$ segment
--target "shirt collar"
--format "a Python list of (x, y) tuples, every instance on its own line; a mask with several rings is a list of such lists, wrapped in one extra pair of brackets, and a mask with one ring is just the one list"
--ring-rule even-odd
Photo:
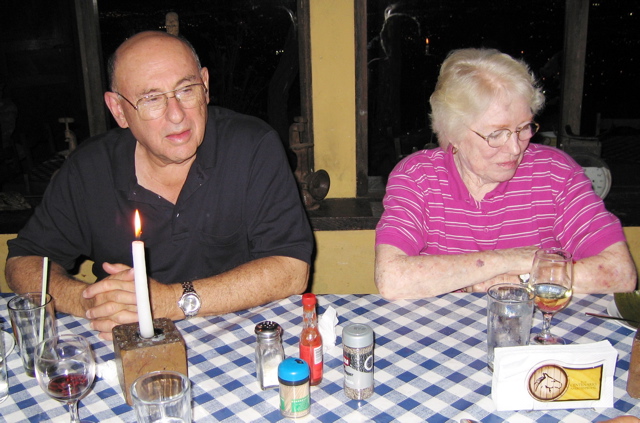
[[(451, 147), (444, 152), (445, 167), (449, 170), (450, 177), (451, 193), (454, 199), (463, 201), (472, 200), (472, 197), (468, 189), (462, 180), (460, 173), (455, 163), (454, 156)], [(506, 192), (510, 182), (518, 173), (522, 164), (528, 159), (528, 147), (524, 153), (523, 158), (516, 171), (513, 177), (509, 180), (499, 183), (493, 190), (486, 194), (483, 200), (486, 200), (494, 197), (497, 195), (502, 195)]]

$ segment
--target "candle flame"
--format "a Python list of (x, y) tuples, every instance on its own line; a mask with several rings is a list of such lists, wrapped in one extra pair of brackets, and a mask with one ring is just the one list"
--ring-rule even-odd
[(135, 229), (135, 235), (137, 239), (140, 239), (141, 231), (142, 233), (141, 225), (141, 221), (139, 213), (139, 212), (136, 208), (134, 221)]
[(429, 43), (429, 38), (426, 38), (425, 41), (428, 46)]

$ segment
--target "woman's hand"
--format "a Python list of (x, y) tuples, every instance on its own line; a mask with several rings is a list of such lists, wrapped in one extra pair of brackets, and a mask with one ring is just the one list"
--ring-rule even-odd
[(535, 252), (538, 248), (534, 246), (499, 250), (492, 250), (462, 254), (409, 256), (397, 247), (385, 244), (376, 245), (375, 281), (381, 296), (391, 300), (402, 299), (425, 298), (465, 289), (469, 292), (484, 292), (490, 286), (501, 282), (520, 283), (519, 275), (530, 272)]
[(513, 275), (503, 274), (504, 275), (499, 275), (489, 280), (470, 286), (466, 288), (466, 292), (486, 292), (490, 287), (494, 285), (503, 283), (520, 284), (521, 282), (518, 276)]

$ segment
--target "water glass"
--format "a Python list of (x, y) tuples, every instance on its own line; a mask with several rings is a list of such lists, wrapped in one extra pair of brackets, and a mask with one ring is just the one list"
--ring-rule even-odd
[(191, 392), (190, 381), (184, 374), (173, 371), (154, 371), (141, 376), (135, 380), (131, 386), (131, 394), (138, 423), (170, 422), (175, 423), (191, 423), (192, 419), (191, 402)]
[(4, 322), (0, 320), (0, 403), (4, 402), (7, 398), (9, 394), (9, 387), (7, 369), (6, 351), (4, 343)]
[(534, 306), (534, 293), (525, 286), (510, 284), (498, 284), (489, 288), (487, 292), (488, 303), (487, 324), (488, 367), (493, 372), (494, 350), (497, 347), (523, 346), (528, 344), (532, 325)]
[(13, 330), (18, 350), (22, 360), (24, 368), (28, 376), (35, 377), (34, 364), (34, 354), (36, 346), (43, 340), (57, 335), (54, 306), (52, 297), (47, 293), (44, 305), (41, 305), (41, 292), (35, 292), (17, 295), (8, 302), (8, 309)]

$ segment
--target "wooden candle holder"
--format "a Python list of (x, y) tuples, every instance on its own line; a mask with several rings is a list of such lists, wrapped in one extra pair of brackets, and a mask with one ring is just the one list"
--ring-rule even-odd
[(125, 324), (117, 326), (112, 329), (116, 363), (119, 381), (127, 404), (133, 405), (130, 388), (134, 381), (140, 376), (153, 371), (164, 370), (176, 371), (188, 376), (186, 348), (185, 341), (173, 322), (166, 318), (153, 319), (153, 326), (155, 335), (151, 338), (141, 338), (138, 323)]

